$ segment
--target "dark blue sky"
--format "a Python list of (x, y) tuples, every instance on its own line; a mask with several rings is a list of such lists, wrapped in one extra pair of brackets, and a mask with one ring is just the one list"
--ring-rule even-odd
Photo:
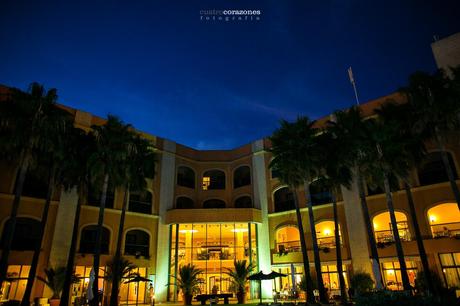
[[(37, 1), (1, 0), (0, 8), (0, 83), (25, 89), (30, 82), (36, 81), (58, 89), (61, 103), (105, 117), (109, 112), (118, 116), (142, 130), (199, 149), (226, 149), (238, 146), (268, 135), (277, 127), (280, 118), (293, 119), (300, 114), (317, 118), (354, 103), (354, 95), (345, 70), (352, 65), (362, 101), (367, 101), (392, 92), (405, 83), (408, 75), (415, 70), (433, 71), (435, 66), (430, 47), (434, 34), (443, 37), (460, 31), (460, 0), (425, 1), (355, 1), (349, 0), (285, 1), (200, 1), (196, 0), (176, 1), (112, 1)], [(199, 19), (202, 9), (257, 9), (262, 11), (261, 21), (206, 22)]]

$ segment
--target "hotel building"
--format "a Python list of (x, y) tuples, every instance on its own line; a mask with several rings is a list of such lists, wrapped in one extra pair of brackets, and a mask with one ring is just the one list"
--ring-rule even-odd
[[(176, 275), (179, 266), (190, 262), (203, 270), (201, 293), (229, 291), (229, 279), (224, 273), (226, 268), (232, 268), (234, 259), (246, 259), (265, 272), (273, 270), (290, 275), (263, 286), (264, 296), (271, 297), (273, 285), (278, 291), (293, 286), (293, 281), (298, 282), (303, 272), (302, 258), (293, 202), (293, 192), (297, 193), (301, 207), (309, 258), (313, 260), (312, 244), (304, 190), (290, 190), (278, 180), (277, 173), (270, 170), (268, 166), (272, 157), (269, 151), (270, 140), (262, 139), (232, 150), (199, 151), (159, 137), (143, 134), (153, 142), (158, 154), (158, 163), (154, 179), (148, 181), (148, 192), (131, 191), (129, 205), (124, 228), (122, 248), (122, 255), (138, 266), (138, 273), (152, 280), (157, 302), (178, 301), (182, 299), (171, 275)], [(427, 143), (429, 153), (425, 163), (411, 172), (412, 190), (420, 226), (430, 266), (449, 287), (460, 287), (460, 213), (449, 185), (439, 152), (432, 143)], [(332, 294), (338, 290), (338, 278), (335, 253), (335, 248), (341, 247), (346, 283), (355, 270), (372, 271), (368, 241), (356, 185), (354, 181), (350, 189), (343, 188), (338, 207), (341, 240), (339, 245), (335, 244), (332, 206), (329, 192), (312, 184), (312, 198), (324, 283)], [(47, 187), (44, 179), (31, 172), (27, 176), (20, 205), (12, 252), (9, 257), (8, 280), (2, 287), (2, 299), (21, 299), (25, 288)], [(43, 241), (38, 271), (43, 276), (44, 268), (64, 266), (67, 259), (78, 197), (76, 191), (57, 190), (53, 197)], [(377, 242), (384, 282), (389, 289), (401, 289), (401, 277), (385, 197), (382, 190), (366, 186), (366, 196)], [(73, 286), (72, 295), (77, 298), (85, 293), (92, 264), (98, 209), (98, 195), (90, 191), (81, 210), (76, 259), (76, 271), (81, 281)], [(399, 233), (401, 237), (410, 280), (412, 284), (421, 265), (405, 193), (402, 188), (393, 193)], [(105, 211), (101, 263), (102, 270), (114, 254), (124, 190), (110, 188)], [(8, 230), (17, 166), (0, 161), (0, 232)], [(148, 301), (146, 283), (122, 284), (120, 301), (132, 303)], [(105, 120), (86, 112), (62, 106), (73, 115), (75, 126), (87, 130), (93, 125), (103, 125)], [(460, 147), (458, 142), (452, 142), (446, 147), (451, 165), (457, 178), (460, 171)], [(397, 93), (360, 105), (364, 115), (369, 117), (386, 99), (402, 100)], [(34, 285), (33, 297), (51, 295), (38, 280)], [(251, 298), (257, 297), (257, 284), (253, 283), (248, 293)], [(317, 121), (317, 126), (323, 126), (329, 117)], [(0, 86), (0, 94), (8, 94), (8, 88)], [(106, 285), (101, 277), (98, 286), (104, 289)], [(309, 264), (314, 271), (313, 261)]]

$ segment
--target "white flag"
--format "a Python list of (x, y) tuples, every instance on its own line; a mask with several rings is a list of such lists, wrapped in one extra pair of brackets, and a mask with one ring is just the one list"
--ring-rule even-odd
[(348, 72), (349, 78), (351, 83), (354, 84), (355, 81), (354, 80), (353, 74), (352, 67), (350, 67), (348, 68)]

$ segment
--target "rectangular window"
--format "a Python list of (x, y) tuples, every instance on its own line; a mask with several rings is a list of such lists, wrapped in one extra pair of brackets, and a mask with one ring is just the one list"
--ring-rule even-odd
[[(76, 266), (75, 272), (79, 282), (72, 285), (72, 304), (78, 300), (85, 303), (87, 294), (90, 275), (91, 270), (93, 266)], [(106, 267), (100, 267), (98, 281), (98, 288), (103, 291), (105, 290), (104, 285), (104, 276), (106, 271)]]
[(444, 279), (448, 287), (460, 287), (460, 253), (446, 253), (442, 254), (439, 254), (439, 258), (441, 263), (441, 267), (443, 272)]
[[(390, 290), (403, 290), (402, 280), (401, 273), (400, 265), (398, 261), (393, 261), (389, 262), (384, 262), (381, 264), (383, 273), (384, 283), (386, 287)], [(417, 267), (414, 261), (406, 261), (407, 272), (411, 286), (415, 286), (415, 280), (417, 272)]]
[[(323, 281), (325, 286), (328, 290), (331, 297), (336, 296), (340, 296), (340, 287), (339, 276), (337, 268), (337, 265), (322, 265), (322, 273)], [(342, 264), (343, 273), (345, 281), (345, 286), (348, 287), (348, 282), (346, 272), (346, 266)]]
[(7, 300), (22, 300), (23, 295), (27, 284), (27, 278), (30, 270), (30, 266), (22, 265), (9, 265), (7, 271), (7, 276), (8, 280), (3, 282), (1, 290), (2, 293), (1, 298), (2, 301)]

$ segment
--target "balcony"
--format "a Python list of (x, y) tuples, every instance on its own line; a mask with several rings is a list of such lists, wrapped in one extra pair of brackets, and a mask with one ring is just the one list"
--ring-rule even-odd
[(152, 211), (151, 203), (142, 201), (130, 200), (129, 205), (129, 211), (132, 212), (147, 214), (151, 214), (152, 213), (151, 209)]
[(293, 252), (299, 252), (301, 251), (301, 247), (299, 239), (294, 241), (290, 241), (282, 242), (276, 244), (276, 250), (278, 250), (278, 253), (281, 254), (285, 254)]
[[(383, 230), (381, 231), (375, 231), (375, 236), (377, 244), (378, 243), (393, 243), (394, 241), (393, 232), (390, 230)], [(405, 230), (399, 230), (399, 234), (401, 241), (410, 241), (411, 239), (409, 231), (407, 229)]]
[(460, 238), (460, 222), (453, 222), (449, 223), (445, 223), (433, 225), (431, 225), (432, 235), (433, 233), (433, 238), (442, 238), (446, 237), (455, 238)]
[(165, 217), (165, 221), (167, 224), (178, 223), (210, 223), (215, 222), (219, 223), (230, 222), (249, 222), (262, 223), (262, 217), (260, 209), (250, 208), (207, 208), (205, 209), (172, 209), (167, 211)]

